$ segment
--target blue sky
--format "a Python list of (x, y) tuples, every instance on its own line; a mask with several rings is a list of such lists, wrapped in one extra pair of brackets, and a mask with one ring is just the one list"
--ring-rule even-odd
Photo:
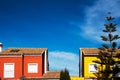
[(99, 36), (103, 34), (101, 30), (105, 27), (103, 25), (105, 22), (105, 17), (107, 14), (107, 12), (111, 11), (113, 16), (116, 17), (116, 21), (119, 27), (120, 14), (120, 10), (119, 12), (120, 6), (120, 1), (118, 0), (0, 0), (0, 34), (1, 32), (0, 38), (0, 42), (2, 42), (4, 46), (3, 49), (6, 49), (10, 47), (20, 47), (45, 48), (43, 47), (48, 48), (49, 52), (50, 70), (60, 70), (66, 68), (70, 69), (69, 70), (71, 75), (78, 75), (78, 64), (79, 52), (79, 48), (85, 48), (85, 47), (89, 48), (98, 47), (100, 46), (102, 42), (99, 37)]

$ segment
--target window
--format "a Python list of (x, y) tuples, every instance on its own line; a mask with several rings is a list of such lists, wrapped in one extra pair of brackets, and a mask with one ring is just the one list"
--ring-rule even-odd
[(14, 78), (14, 63), (4, 63), (4, 78)]
[(38, 73), (38, 64), (36, 63), (29, 63), (28, 66), (28, 73)]
[(9, 52), (18, 52), (20, 50), (16, 49), (13, 49)]
[(95, 73), (98, 72), (98, 65), (96, 64), (89, 64), (89, 72)]

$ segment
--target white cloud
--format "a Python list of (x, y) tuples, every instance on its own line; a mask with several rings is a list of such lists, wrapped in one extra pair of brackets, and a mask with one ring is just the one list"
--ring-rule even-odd
[(52, 51), (50, 52), (49, 53), (49, 61), (50, 67), (49, 65), (51, 71), (52, 70), (62, 70), (66, 68), (69, 70), (71, 76), (72, 75), (78, 75), (79, 69), (79, 65), (78, 67), (79, 61), (79, 55), (78, 55), (74, 53), (61, 51)]
[[(93, 6), (89, 7), (86, 8), (85, 11), (86, 20), (84, 25), (80, 26), (80, 30), (81, 28), (82, 32), (80, 32), (80, 34), (82, 37), (91, 39), (97, 41), (101, 41), (99, 37), (101, 35), (103, 35), (102, 29), (103, 31), (104, 27), (104, 23), (106, 23), (105, 20), (106, 15), (107, 17), (107, 12), (112, 12), (112, 15), (115, 17), (120, 18), (120, 10), (119, 12), (120, 7), (119, 4), (120, 6), (120, 1), (118, 0), (96, 0), (96, 1)], [(118, 29), (119, 30), (120, 32), (120, 29)]]

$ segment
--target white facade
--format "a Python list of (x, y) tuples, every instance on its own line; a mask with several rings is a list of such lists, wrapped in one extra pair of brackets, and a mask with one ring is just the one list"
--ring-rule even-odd
[(48, 69), (48, 57), (47, 59), (48, 55), (47, 50), (45, 51), (44, 62), (44, 72), (47, 73)]

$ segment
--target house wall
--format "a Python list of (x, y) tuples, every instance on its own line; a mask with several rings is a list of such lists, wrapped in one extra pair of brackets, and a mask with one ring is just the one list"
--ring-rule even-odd
[(3, 80), (11, 80), (9, 79), (14, 80), (11, 78), (4, 78), (4, 63), (14, 63), (14, 79), (16, 79), (16, 80), (20, 78), (22, 74), (22, 56), (2, 56), (4, 57), (0, 56), (0, 78)]
[[(34, 56), (30, 55), (31, 56), (27, 55), (29, 56), (25, 55), (24, 58), (24, 76), (27, 77), (34, 78), (38, 78), (42, 77), (42, 72), (43, 74), (42, 70), (43, 72), (42, 68), (43, 64), (42, 66), (42, 56), (40, 55), (35, 55), (37, 56), (33, 55)], [(38, 73), (28, 73), (28, 63), (38, 63)]]
[(93, 74), (95, 73), (89, 72), (89, 64), (95, 63), (93, 61), (93, 60), (97, 60), (97, 57), (93, 56), (84, 56), (83, 64), (84, 66), (84, 73), (83, 71), (84, 75), (84, 78), (95, 77), (97, 77)]
[(79, 77), (75, 76), (77, 77), (70, 77), (71, 80), (84, 80), (84, 78), (83, 77)]

